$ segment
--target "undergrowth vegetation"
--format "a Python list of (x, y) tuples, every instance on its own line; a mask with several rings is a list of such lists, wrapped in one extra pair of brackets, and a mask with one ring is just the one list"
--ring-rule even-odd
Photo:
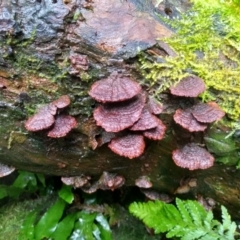
[[(153, 229), (156, 235), (149, 235), (143, 225), (139, 225), (139, 222), (126, 212), (126, 208), (133, 200), (129, 199), (124, 203), (119, 201), (110, 203), (106, 201), (106, 194), (109, 198), (109, 193), (105, 192), (101, 195), (80, 193), (68, 186), (55, 181), (53, 177), (45, 177), (41, 175), (20, 171), (15, 180), (10, 184), (0, 184), (0, 202), (2, 206), (0, 209), (0, 239), (19, 240), (39, 240), (43, 239), (60, 240), (73, 240), (77, 239), (86, 240), (110, 240), (115, 239), (119, 240), (132, 239), (130, 240), (145, 239), (152, 240), (168, 238), (189, 240), (194, 239), (240, 239), (237, 233), (237, 224), (233, 222), (225, 207), (221, 206), (222, 214), (222, 222), (215, 219), (212, 211), (206, 211), (198, 202), (190, 200), (184, 200), (176, 199), (176, 204), (170, 204), (160, 201), (151, 201), (144, 203), (139, 203), (135, 202), (129, 205), (129, 209), (130, 213), (142, 220), (146, 226)], [(24, 202), (24, 204), (16, 206), (17, 202)], [(137, 197), (133, 198), (136, 202)]]
[(150, 202), (144, 203), (132, 203), (129, 208), (130, 212), (135, 216), (142, 220), (149, 228), (153, 228), (156, 234), (159, 233), (167, 233), (165, 237), (170, 238), (177, 237), (183, 240), (203, 239), (208, 240), (216, 240), (220, 239), (222, 240), (226, 239), (230, 240), (239, 239), (239, 234), (236, 233), (236, 223), (231, 221), (231, 219), (225, 207), (221, 206), (222, 214), (222, 223), (214, 219), (212, 211), (206, 211), (203, 206), (196, 201), (188, 200), (183, 201), (179, 199), (176, 199), (176, 207), (172, 204), (167, 204), (161, 201)]

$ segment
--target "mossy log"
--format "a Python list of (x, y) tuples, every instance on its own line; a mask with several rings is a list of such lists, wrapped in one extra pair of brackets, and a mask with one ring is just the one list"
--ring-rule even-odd
[[(118, 0), (100, 0), (90, 1), (72, 0), (12, 1), (2, 0), (0, 4), (0, 139), (0, 162), (24, 170), (52, 175), (65, 176), (90, 176), (93, 180), (97, 180), (103, 172), (115, 173), (124, 177), (128, 186), (135, 186), (135, 180), (141, 176), (148, 176), (151, 180), (154, 189), (174, 196), (182, 181), (191, 178), (197, 179), (197, 185), (186, 190), (193, 197), (202, 196), (212, 198), (216, 201), (227, 206), (237, 218), (240, 214), (235, 209), (239, 208), (240, 188), (240, 175), (234, 167), (228, 167), (216, 163), (211, 169), (191, 171), (177, 167), (173, 162), (171, 156), (172, 151), (177, 148), (178, 143), (187, 140), (189, 136), (184, 138), (185, 134), (172, 126), (172, 111), (167, 111), (173, 107), (184, 103), (172, 98), (165, 94), (164, 103), (171, 105), (160, 117), (168, 126), (166, 137), (160, 142), (148, 141), (144, 154), (139, 158), (131, 160), (118, 156), (112, 152), (104, 145), (92, 151), (91, 143), (95, 137), (101, 135), (92, 118), (92, 113), (95, 103), (88, 95), (88, 90), (93, 82), (115, 71), (130, 75), (142, 82), (142, 78), (138, 69), (137, 55), (140, 50), (144, 51), (153, 47), (163, 56), (171, 53), (155, 39), (171, 36), (174, 32), (160, 21), (156, 14), (177, 14), (176, 9), (184, 9), (188, 5), (176, 6), (164, 1), (155, 9), (153, 1), (135, 0), (124, 1)], [(38, 107), (49, 103), (65, 93), (71, 98), (71, 105), (67, 110), (71, 116), (75, 116), (78, 122), (78, 127), (65, 137), (60, 139), (51, 139), (47, 137), (45, 132), (35, 133), (28, 132), (23, 125), (26, 119), (34, 113)]]

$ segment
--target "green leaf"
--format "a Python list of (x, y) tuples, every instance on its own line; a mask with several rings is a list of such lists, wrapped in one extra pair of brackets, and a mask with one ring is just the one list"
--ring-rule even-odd
[(213, 215), (212, 212), (208, 212), (196, 201), (188, 200), (184, 201), (182, 200), (176, 199), (177, 208), (173, 205), (158, 201), (153, 202), (141, 203), (132, 203), (129, 207), (129, 211), (134, 215), (140, 219), (149, 227), (154, 229), (156, 233), (167, 233), (167, 238), (178, 237), (183, 240), (200, 239), (208, 240), (213, 239), (224, 239), (233, 240), (236, 235), (236, 223), (231, 221), (231, 219), (226, 209), (222, 206), (222, 211), (223, 225), (218, 221), (213, 219)]
[(44, 214), (37, 224), (35, 228), (35, 236), (36, 240), (40, 240), (44, 238), (45, 237), (50, 237), (52, 233), (54, 233), (59, 221), (61, 218), (63, 214), (66, 204), (62, 199), (58, 199), (53, 206), (50, 207)]
[(23, 171), (19, 171), (19, 174), (17, 178), (12, 185), (13, 186), (17, 188), (24, 189), (27, 187), (25, 186), (35, 187), (37, 186), (37, 182), (36, 179), (35, 174), (28, 172)]
[(70, 186), (64, 185), (64, 183), (61, 189), (58, 193), (59, 197), (61, 198), (68, 203), (71, 204), (74, 199), (74, 196), (72, 192), (72, 187)]
[(38, 212), (34, 211), (30, 213), (26, 218), (23, 223), (20, 231), (19, 238), (17, 239), (22, 240), (29, 239), (27, 240), (32, 240), (36, 239), (34, 237), (34, 222), (36, 218), (37, 213)]
[(0, 199), (7, 197), (8, 195), (6, 188), (6, 186), (4, 186), (0, 185)]
[[(78, 220), (75, 225), (75, 230), (72, 235), (70, 239), (75, 239), (90, 240), (94, 240), (93, 231), (96, 231), (96, 226), (94, 223), (95, 218), (97, 214), (98, 213), (88, 213), (83, 211), (79, 213), (78, 214)], [(77, 236), (80, 236), (80, 238), (75, 237)]]
[(46, 184), (44, 175), (40, 174), (36, 174), (36, 176), (39, 181), (42, 185), (44, 187), (46, 187)]
[(110, 240), (112, 239), (112, 235), (110, 227), (107, 220), (106, 219), (102, 214), (98, 214), (95, 220), (99, 223), (100, 226), (99, 227), (101, 234), (101, 240)]
[(55, 231), (54, 232), (51, 237), (56, 240), (66, 240), (70, 236), (73, 231), (77, 215), (77, 213), (74, 213), (67, 215), (57, 226)]

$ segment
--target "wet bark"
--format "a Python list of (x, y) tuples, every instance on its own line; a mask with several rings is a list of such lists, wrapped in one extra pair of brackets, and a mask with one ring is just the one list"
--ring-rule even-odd
[[(171, 152), (175, 149), (183, 134), (173, 129), (172, 124), (172, 115), (167, 111), (160, 116), (168, 127), (165, 139), (158, 142), (148, 141), (144, 154), (139, 158), (131, 160), (118, 156), (110, 151), (105, 145), (93, 150), (92, 143), (96, 136), (101, 138), (101, 131), (96, 126), (91, 116), (95, 103), (87, 94), (91, 84), (102, 77), (107, 76), (114, 71), (120, 71), (142, 81), (138, 69), (136, 56), (139, 51), (154, 47), (162, 55), (173, 54), (157, 42), (156, 38), (170, 37), (173, 33), (171, 29), (160, 21), (156, 14), (177, 14), (176, 7), (172, 4), (163, 2), (158, 8), (154, 8), (154, 1), (135, 0), (125, 1), (117, 0), (73, 1), (54, 1), (50, 0), (40, 1), (8, 1), (2, 0), (0, 4), (0, 111), (0, 162), (20, 169), (52, 175), (67, 176), (90, 176), (92, 181), (97, 180), (103, 172), (115, 173), (124, 177), (126, 185), (130, 186), (134, 185), (137, 178), (144, 175), (150, 178), (154, 189), (172, 195), (176, 193), (182, 179), (197, 179), (197, 186), (186, 189), (189, 195), (196, 197), (201, 195), (212, 198), (228, 207), (236, 217), (240, 214), (233, 210), (239, 207), (239, 196), (240, 176), (234, 167), (216, 164), (212, 168), (205, 170), (191, 171), (177, 167), (172, 161)], [(65, 137), (60, 139), (51, 139), (46, 136), (46, 132), (30, 133), (24, 127), (24, 122), (37, 108), (54, 100), (66, 93), (71, 99), (71, 106), (64, 111), (77, 118), (78, 127)], [(165, 101), (175, 104), (168, 96)], [(177, 7), (185, 8), (187, 2), (181, 1), (185, 4)]]

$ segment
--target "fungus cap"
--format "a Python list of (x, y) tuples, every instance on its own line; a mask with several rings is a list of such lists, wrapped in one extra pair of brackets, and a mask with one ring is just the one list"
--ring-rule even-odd
[(58, 138), (66, 136), (71, 130), (77, 126), (77, 122), (75, 118), (71, 116), (67, 115), (58, 115), (55, 121), (55, 123), (52, 129), (49, 131), (47, 136), (50, 137), (54, 138)]
[(14, 167), (5, 165), (5, 164), (0, 163), (0, 178), (8, 175), (12, 173), (15, 169)]
[(147, 107), (144, 107), (139, 120), (135, 123), (134, 124), (130, 129), (130, 130), (135, 131), (142, 131), (154, 128), (158, 126), (158, 118), (152, 114), (150, 112)]
[(131, 126), (140, 118), (145, 101), (145, 99), (144, 95), (140, 94), (132, 99), (127, 101), (102, 105), (95, 109), (93, 115), (97, 125), (102, 127), (103, 128), (108, 132), (118, 132)]
[(155, 140), (159, 140), (163, 139), (165, 134), (166, 128), (166, 127), (160, 119), (158, 119), (158, 123), (157, 127), (156, 127), (152, 129), (147, 130), (143, 132), (143, 136), (150, 139)]
[(205, 91), (205, 85), (204, 81), (200, 78), (194, 75), (192, 75), (184, 78), (178, 83), (170, 88), (171, 94), (178, 96), (191, 97), (196, 97), (200, 94)]
[(120, 137), (114, 138), (108, 145), (109, 148), (115, 153), (121, 156), (122, 156), (126, 157), (130, 159), (138, 157), (143, 153), (145, 148), (145, 144), (143, 136), (139, 134), (134, 134), (128, 133), (127, 135)]
[(198, 104), (197, 105), (193, 107), (192, 112), (193, 116), (197, 119), (197, 121), (204, 123), (211, 123), (215, 121), (220, 120), (225, 114), (225, 112), (219, 107), (217, 103), (213, 102), (210, 102), (206, 104), (202, 103)]
[(127, 100), (132, 98), (137, 95), (141, 92), (141, 86), (137, 82), (130, 78), (114, 72), (107, 78), (98, 81), (93, 84), (89, 92), (89, 95), (97, 101), (105, 103), (108, 102), (117, 102)]
[(153, 98), (151, 96), (148, 100), (147, 105), (151, 113), (156, 114), (156, 115), (161, 113), (163, 110), (163, 106)]
[(149, 177), (145, 176), (140, 176), (139, 178), (135, 180), (135, 185), (141, 188), (151, 188), (152, 186), (152, 184)]
[(184, 128), (191, 132), (204, 131), (207, 127), (207, 125), (199, 122), (194, 118), (192, 114), (192, 110), (190, 109), (181, 110), (183, 109), (177, 109), (173, 117), (175, 122)]
[(198, 146), (198, 145), (194, 143), (190, 143), (186, 145), (183, 148), (174, 150), (172, 154), (172, 157), (176, 165), (177, 165), (183, 168), (188, 168), (189, 170), (204, 169), (211, 168), (209, 167), (213, 166), (214, 161), (214, 157), (205, 149)]
[(70, 103), (70, 99), (68, 95), (64, 95), (62, 96), (58, 99), (52, 102), (52, 104), (56, 106), (57, 108), (61, 109), (67, 107)]
[(54, 111), (49, 109), (49, 105), (42, 107), (35, 115), (34, 115), (28, 119), (25, 123), (25, 128), (29, 131), (35, 132), (38, 131), (42, 130), (47, 129), (52, 126), (55, 120), (52, 113)]

